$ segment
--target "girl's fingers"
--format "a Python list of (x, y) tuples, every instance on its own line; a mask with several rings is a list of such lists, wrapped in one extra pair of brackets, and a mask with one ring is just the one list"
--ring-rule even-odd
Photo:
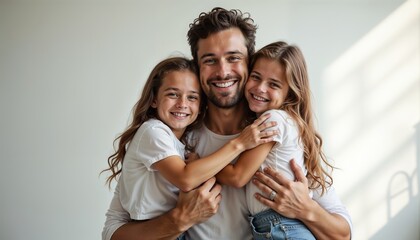
[(280, 133), (279, 132), (278, 130), (267, 130), (269, 131), (264, 131), (260, 133), (261, 137), (266, 138), (272, 137)]
[(260, 117), (255, 120), (253, 124), (257, 125), (258, 126), (260, 125), (271, 116), (270, 115), (269, 113), (266, 114), (264, 114), (260, 116)]
[(273, 127), (277, 125), (277, 122), (275, 121), (269, 121), (264, 123), (263, 123), (259, 125), (258, 124), (258, 129), (262, 131), (263, 130)]

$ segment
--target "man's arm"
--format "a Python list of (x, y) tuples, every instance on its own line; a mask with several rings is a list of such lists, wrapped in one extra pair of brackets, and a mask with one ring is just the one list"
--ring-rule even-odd
[(103, 240), (129, 240), (152, 239), (174, 239), (195, 224), (203, 222), (216, 213), (221, 199), (220, 190), (221, 192), (221, 186), (215, 183), (215, 178), (212, 178), (199, 187), (187, 193), (180, 192), (178, 202), (176, 207), (170, 211), (160, 216), (153, 219), (142, 221), (130, 221), (128, 213), (122, 207), (118, 195), (118, 185), (117, 187), (110, 208), (106, 214), (107, 218), (105, 224), (102, 235)]
[[(264, 169), (264, 173), (256, 172), (256, 178), (252, 181), (260, 190), (268, 196), (274, 190), (277, 194), (273, 201), (259, 194), (255, 196), (260, 202), (286, 217), (299, 219), (308, 227), (317, 239), (350, 239), (351, 235), (350, 219), (345, 218), (331, 210), (330, 212), (324, 209), (340, 209), (339, 213), (344, 212), (348, 215), (344, 207), (339, 200), (334, 191), (325, 193), (325, 195), (321, 196), (315, 201), (309, 197), (308, 182), (302, 171), (292, 159), (290, 164), (296, 178), (296, 181), (290, 181), (274, 170), (269, 168)], [(339, 206), (328, 206), (328, 204), (333, 204)], [(319, 203), (325, 204), (322, 207)]]

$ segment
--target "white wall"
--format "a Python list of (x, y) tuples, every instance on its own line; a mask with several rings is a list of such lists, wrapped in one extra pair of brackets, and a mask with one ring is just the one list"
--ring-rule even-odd
[(37, 239), (42, 240), (69, 239), (99, 239), (112, 191), (107, 189), (99, 172), (106, 167), (106, 159), (112, 151), (112, 141), (126, 126), (131, 109), (150, 70), (158, 61), (172, 54), (181, 53), (190, 56), (186, 38), (187, 26), (200, 12), (209, 10), (213, 7), (238, 8), (250, 12), (258, 25), (257, 48), (275, 40), (285, 40), (299, 45), (307, 58), (319, 122), (319, 128), (325, 140), (326, 151), (340, 169), (335, 172), (335, 183), (340, 196), (352, 215), (354, 223), (354, 239), (398, 239), (420, 239), (419, 220), (420, 104), (420, 0), (320, 0), (212, 1), (122, 1), (100, 0), (80, 1), (24, 1), (0, 0), (0, 147), (1, 155), (0, 194), (0, 239)]

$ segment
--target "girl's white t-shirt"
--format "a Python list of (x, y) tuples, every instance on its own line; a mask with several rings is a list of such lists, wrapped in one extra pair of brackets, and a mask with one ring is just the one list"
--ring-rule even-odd
[(179, 189), (164, 178), (159, 172), (152, 168), (152, 164), (157, 162), (170, 156), (178, 156), (183, 159), (185, 155), (185, 145), (180, 142), (169, 127), (159, 120), (155, 119), (150, 119), (142, 124), (129, 145), (123, 162), (122, 173), (119, 179), (119, 195), (122, 206), (130, 215), (130, 219), (141, 220), (150, 219), (163, 214), (176, 206)]
[[(297, 165), (301, 167), (306, 176), (307, 171), (304, 165), (303, 148), (302, 142), (300, 140), (299, 129), (295, 120), (286, 112), (282, 110), (269, 110), (264, 113), (270, 113), (270, 117), (265, 122), (273, 121), (278, 122), (276, 126), (267, 130), (272, 130), (277, 129), (280, 133), (274, 137), (275, 144), (270, 151), (265, 160), (260, 167), (259, 172), (266, 167), (270, 167), (279, 172), (290, 180), (294, 180), (294, 174), (290, 167), (290, 160), (294, 159)], [(269, 208), (258, 201), (255, 197), (255, 192), (262, 193), (256, 186), (250, 182), (246, 186), (246, 195), (248, 208), (251, 215), (254, 215)]]

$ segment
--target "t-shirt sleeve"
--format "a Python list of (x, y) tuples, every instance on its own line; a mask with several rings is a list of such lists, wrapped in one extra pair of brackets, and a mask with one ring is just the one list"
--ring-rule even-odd
[(177, 140), (169, 128), (161, 125), (155, 125), (149, 127), (143, 131), (138, 143), (137, 150), (138, 157), (143, 161), (148, 170), (152, 171), (151, 165), (154, 163), (173, 155), (179, 156), (183, 159), (185, 157), (180, 155), (177, 149), (176, 142)]
[(121, 204), (119, 196), (119, 184), (117, 184), (112, 201), (111, 202), (108, 210), (106, 214), (106, 219), (102, 233), (102, 240), (110, 240), (115, 231), (120, 227), (130, 221), (130, 217), (128, 212), (124, 210)]
[(270, 110), (266, 112), (263, 114), (270, 113), (270, 117), (264, 122), (268, 122), (272, 121), (277, 122), (277, 126), (271, 127), (265, 130), (265, 131), (274, 130), (278, 130), (280, 134), (278, 134), (273, 137), (274, 141), (275, 141), (281, 144), (283, 143), (288, 133), (288, 129), (287, 125), (290, 124), (287, 120), (287, 115), (285, 116), (281, 111), (275, 110)]
[(314, 190), (313, 193), (313, 199), (322, 207), (328, 212), (333, 214), (337, 214), (341, 216), (348, 222), (350, 229), (350, 233), (352, 233), (352, 223), (350, 215), (348, 211), (337, 195), (334, 187), (330, 186), (327, 190), (321, 197), (320, 192), (320, 190)]

